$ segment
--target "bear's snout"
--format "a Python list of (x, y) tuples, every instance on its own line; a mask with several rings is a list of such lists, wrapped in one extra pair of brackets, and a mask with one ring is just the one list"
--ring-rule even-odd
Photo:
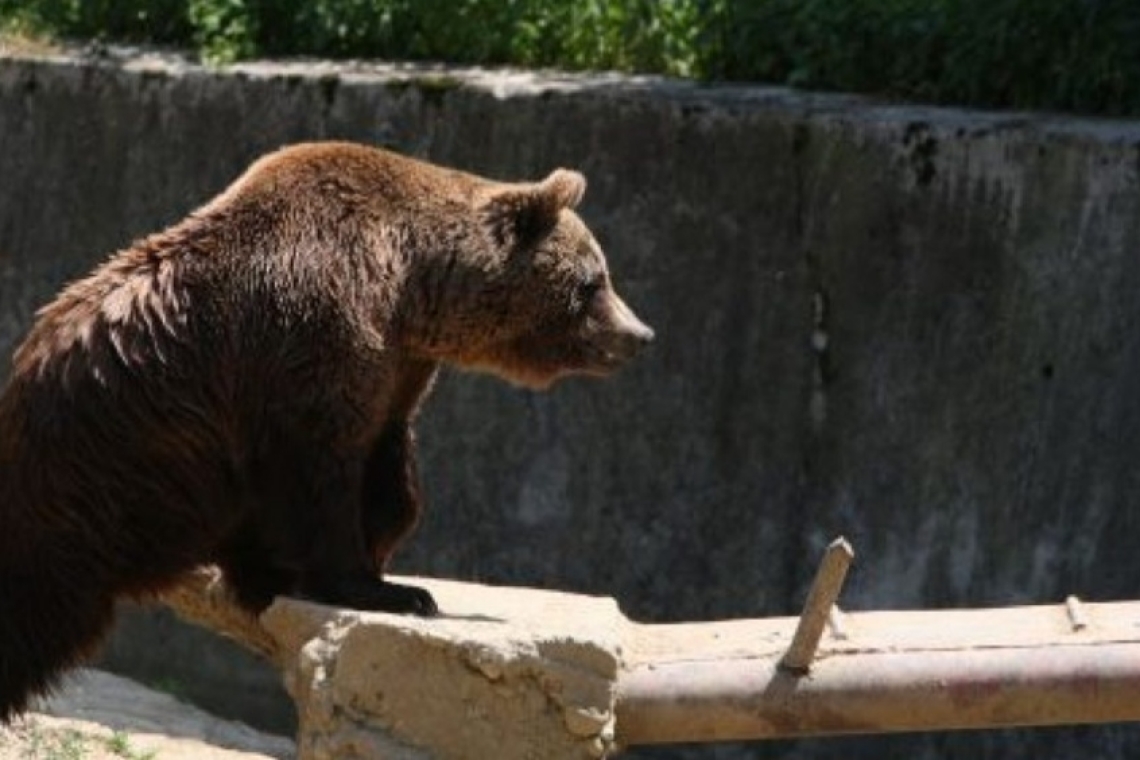
[(619, 327), (614, 336), (616, 344), (616, 352), (626, 358), (631, 358), (653, 341), (655, 335), (653, 330), (639, 319), (630, 311), (629, 318), (627, 322)]
[(629, 360), (654, 339), (654, 331), (637, 317), (631, 309), (615, 294), (611, 291), (607, 296), (602, 312), (601, 326), (594, 338), (595, 345), (602, 354), (606, 363), (615, 367)]

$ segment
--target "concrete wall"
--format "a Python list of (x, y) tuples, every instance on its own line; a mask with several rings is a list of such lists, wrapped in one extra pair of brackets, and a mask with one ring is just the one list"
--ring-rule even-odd
[[(489, 378), (445, 376), (420, 425), (429, 514), (396, 570), (613, 595), (638, 620), (668, 620), (784, 614), (796, 612), (824, 542), (843, 532), (859, 552), (844, 599), (850, 609), (986, 605), (1139, 596), (1140, 336), (1140, 124), (887, 106), (769, 89), (699, 87), (640, 80), (256, 65), (225, 75), (167, 62), (0, 61), (0, 353), (9, 351), (40, 302), (119, 245), (172, 221), (217, 191), (259, 153), (294, 140), (338, 137), (389, 145), (409, 153), (499, 177), (538, 177), (557, 164), (581, 168), (591, 180), (583, 212), (608, 251), (619, 287), (660, 336), (652, 350), (611, 382), (572, 381), (544, 396), (515, 390)], [(1140, 730), (1119, 728), (785, 743), (748, 748), (749, 756), (835, 757), (1012, 755), (1130, 757), (1140, 753)], [(113, 647), (121, 666), (133, 645), (121, 634)], [(135, 639), (152, 624), (134, 615)]]

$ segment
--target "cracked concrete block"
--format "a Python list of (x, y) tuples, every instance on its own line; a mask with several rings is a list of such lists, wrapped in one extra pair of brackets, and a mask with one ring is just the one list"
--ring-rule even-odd
[(265, 613), (262, 622), (287, 651), (300, 652), (292, 663), (286, 663), (286, 683), (298, 704), (300, 727), (299, 757), (308, 760), (355, 758), (601, 758), (613, 751), (615, 690), (627, 623), (613, 600), (529, 589), (490, 587), (436, 580), (408, 579), (431, 590), (444, 612), (432, 619), (374, 613), (349, 612), (306, 603), (278, 603)]

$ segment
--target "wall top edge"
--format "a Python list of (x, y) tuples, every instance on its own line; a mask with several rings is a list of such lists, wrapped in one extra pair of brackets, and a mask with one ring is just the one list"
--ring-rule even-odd
[(220, 67), (205, 66), (186, 54), (121, 46), (99, 46), (36, 54), (0, 50), (0, 68), (12, 65), (57, 68), (92, 68), (176, 79), (193, 77), (240, 78), (255, 81), (292, 80), (320, 82), (335, 80), (339, 86), (421, 87), (438, 93), (455, 89), (485, 93), (502, 100), (565, 96), (662, 103), (701, 111), (768, 114), (781, 113), (792, 119), (915, 128), (942, 133), (970, 134), (1018, 131), (1046, 136), (1111, 143), (1125, 143), (1140, 148), (1140, 121), (1045, 112), (988, 110), (898, 102), (868, 96), (798, 90), (785, 86), (739, 83), (705, 83), (653, 75), (632, 75), (613, 72), (570, 72), (499, 67), (460, 66), (440, 63), (307, 59), (256, 60)]

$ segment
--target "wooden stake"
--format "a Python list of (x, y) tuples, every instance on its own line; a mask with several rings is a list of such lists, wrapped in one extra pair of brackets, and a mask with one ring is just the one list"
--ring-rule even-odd
[(1088, 621), (1080, 600), (1074, 595), (1070, 595), (1065, 599), (1066, 610), (1070, 623), (1073, 632), (1079, 632), (1085, 630), (1088, 626)]
[(780, 663), (781, 669), (803, 675), (809, 670), (830, 613), (838, 598), (848, 569), (854, 557), (853, 547), (843, 537), (839, 537), (828, 546), (810, 590), (790, 646)]

